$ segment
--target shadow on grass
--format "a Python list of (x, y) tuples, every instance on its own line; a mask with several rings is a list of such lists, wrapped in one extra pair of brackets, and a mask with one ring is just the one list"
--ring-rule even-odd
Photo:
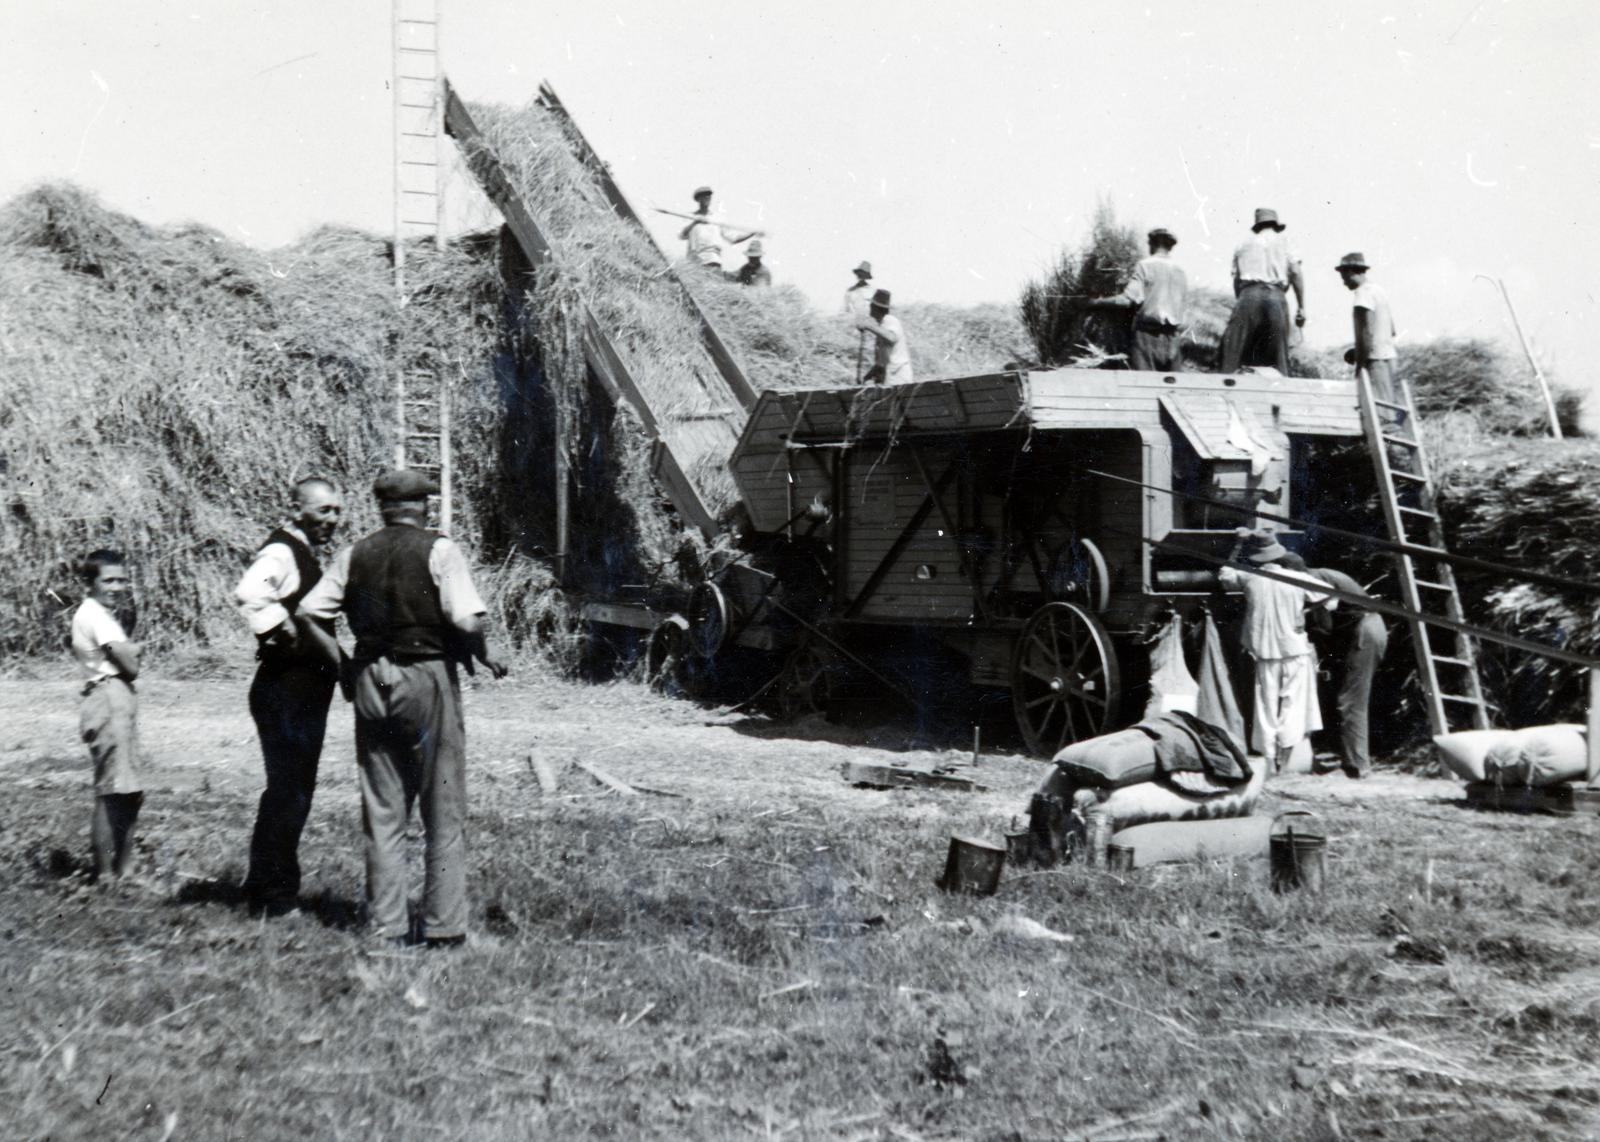
[[(186, 882), (172, 898), (171, 903), (179, 907), (213, 904), (232, 909), (247, 908), (253, 916), (263, 914), (260, 909), (251, 907), (242, 885), (236, 877), (225, 876)], [(343, 931), (360, 929), (365, 925), (364, 909), (361, 901), (326, 891), (298, 897), (293, 904), (299, 911), (313, 917), (325, 927)]]

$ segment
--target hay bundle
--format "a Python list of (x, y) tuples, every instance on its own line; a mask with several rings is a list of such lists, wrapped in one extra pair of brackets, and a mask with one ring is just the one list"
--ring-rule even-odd
[[(462, 427), (462, 486), (475, 487), (497, 459), (481, 434), (497, 397), (488, 363), (498, 337), (494, 263), (456, 249), (412, 254), (413, 302), (402, 312), (393, 304), (387, 243), (352, 231), (323, 229), (289, 249), (260, 254), (199, 226), (155, 229), (105, 209), (75, 187), (50, 184), (11, 201), (0, 215), (0, 443), (6, 509), (0, 513), (0, 547), (12, 572), (0, 592), (0, 654), (59, 653), (65, 627), (52, 591), (70, 602), (80, 594), (69, 567), (83, 553), (102, 544), (126, 549), (135, 564), (143, 636), (159, 647), (241, 639), (230, 589), (266, 526), (281, 513), (288, 483), (308, 473), (325, 473), (348, 486), (355, 529), (375, 523), (365, 488), (393, 454), (390, 356), (401, 343), (428, 344), (453, 367)], [(474, 511), (464, 503), (458, 529), (470, 544), (476, 535)]]
[[(1441, 476), (1440, 505), (1451, 549), (1457, 553), (1600, 584), (1600, 443), (1583, 440), (1563, 442), (1501, 439), (1489, 441), (1455, 461)], [(1507, 632), (1551, 643), (1582, 654), (1600, 656), (1600, 594), (1520, 582), (1463, 569), (1457, 573), (1469, 619)], [(1586, 701), (1582, 671), (1511, 652), (1484, 647), (1485, 664), (1511, 725), (1582, 719)]]

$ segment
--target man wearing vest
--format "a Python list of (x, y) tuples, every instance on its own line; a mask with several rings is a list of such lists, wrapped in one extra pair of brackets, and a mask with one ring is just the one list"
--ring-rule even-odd
[(249, 867), (243, 891), (251, 910), (279, 916), (295, 909), (300, 884), (298, 844), (311, 807), (337, 670), (298, 636), (294, 617), (298, 604), (322, 577), (316, 552), (330, 540), (343, 514), (340, 494), (328, 480), (312, 477), (296, 483), (290, 518), (268, 536), (235, 590), (238, 606), (258, 642), (258, 666), (249, 693), (249, 708), (261, 742), (266, 780), (251, 841)]
[(484, 605), (473, 584), (465, 557), (453, 541), (424, 527), (427, 497), (439, 489), (433, 480), (414, 470), (393, 470), (372, 485), (385, 526), (341, 552), (299, 609), (300, 629), (330, 663), (339, 661), (339, 644), (318, 622), (344, 614), (357, 643), (349, 665), (350, 696), (354, 704), (368, 883), (369, 923), (377, 939), (405, 943), (409, 933), (403, 838), (412, 803), (420, 798), (426, 838), (422, 937), (429, 946), (448, 947), (464, 942), (467, 918), (465, 751), (456, 663), (480, 662), (498, 679), (508, 670), (489, 650), (483, 628)]

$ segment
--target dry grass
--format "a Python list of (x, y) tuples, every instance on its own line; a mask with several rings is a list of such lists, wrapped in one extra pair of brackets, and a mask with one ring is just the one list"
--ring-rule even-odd
[[(353, 924), (360, 883), (347, 714), (337, 712), (306, 848), (308, 913), (293, 921), (251, 922), (230, 902), (259, 779), (239, 682), (145, 687), (146, 717), (166, 764), (140, 827), (155, 892), (99, 899), (72, 891), (86, 813), (67, 685), (4, 684), (5, 703), (32, 711), (7, 737), (0, 965), (4, 1097), (11, 1137), (171, 1137), (1044, 1139), (1072, 1137), (1335, 1138), (1581, 1139), (1598, 1128), (1593, 1042), (1600, 1003), (1595, 821), (1480, 816), (1457, 808), (1458, 786), (1403, 778), (1288, 780), (1270, 800), (1317, 811), (1332, 837), (1327, 894), (1274, 897), (1262, 862), (1167, 868), (1118, 877), (1080, 868), (1009, 878), (993, 900), (948, 899), (931, 888), (951, 832), (998, 832), (1039, 780), (1040, 767), (1017, 757), (985, 760), (986, 795), (848, 791), (837, 763), (876, 757), (932, 764), (950, 755), (776, 739), (760, 723), (714, 718), (628, 687), (504, 684), (470, 692), (473, 944), (456, 955), (366, 951)], [(570, 768), (556, 800), (542, 796), (524, 756), (531, 747), (547, 759), (596, 761), (624, 780), (685, 795), (618, 799)], [(1016, 913), (1076, 937), (1062, 946), (1008, 936), (1003, 919)]]

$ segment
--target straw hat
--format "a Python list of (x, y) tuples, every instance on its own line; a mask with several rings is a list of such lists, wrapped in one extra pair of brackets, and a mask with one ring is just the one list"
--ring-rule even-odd
[(869, 280), (872, 276), (872, 268), (869, 261), (864, 260), (854, 269), (853, 273), (861, 274)]
[(1268, 533), (1257, 536), (1255, 549), (1248, 553), (1246, 557), (1250, 562), (1258, 564), (1266, 564), (1274, 561), (1286, 554), (1287, 550)]
[(1335, 269), (1341, 272), (1347, 270), (1358, 272), (1363, 272), (1371, 268), (1361, 252), (1351, 252), (1343, 256)]
[(748, 257), (759, 257), (763, 256), (764, 248), (760, 239), (756, 239), (749, 243), (746, 250)]

